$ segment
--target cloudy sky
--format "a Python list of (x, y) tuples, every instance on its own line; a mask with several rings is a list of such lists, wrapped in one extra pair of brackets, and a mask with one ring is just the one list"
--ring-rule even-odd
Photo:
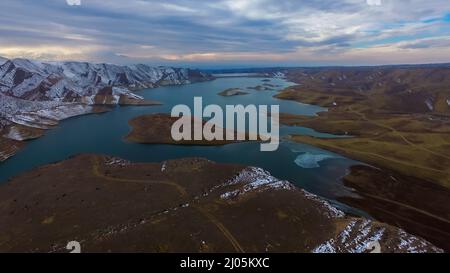
[(450, 62), (450, 0), (222, 0), (218, 1), (182, 0), (168, 1), (156, 0), (0, 0), (0, 56), (9, 58), (20, 57), (48, 60), (79, 60), (116, 63), (141, 63), (205, 67), (254, 66), (335, 65), (357, 65)]

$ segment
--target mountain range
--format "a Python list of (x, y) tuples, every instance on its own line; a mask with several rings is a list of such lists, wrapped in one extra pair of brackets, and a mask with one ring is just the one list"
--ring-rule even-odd
[[(138, 104), (146, 103), (143, 98), (133, 93), (132, 90), (157, 87), (164, 85), (175, 85), (186, 84), (212, 79), (210, 75), (199, 71), (185, 68), (161, 67), (153, 67), (143, 64), (124, 66), (109, 64), (96, 64), (84, 62), (43, 62), (26, 59), (17, 59), (9, 60), (1, 57), (0, 62), (0, 121), (3, 126), (12, 122), (33, 127), (43, 127), (32, 123), (39, 118), (55, 118), (54, 113), (57, 119), (79, 114), (79, 112), (90, 111), (93, 105)], [(70, 113), (72, 109), (75, 113)]]

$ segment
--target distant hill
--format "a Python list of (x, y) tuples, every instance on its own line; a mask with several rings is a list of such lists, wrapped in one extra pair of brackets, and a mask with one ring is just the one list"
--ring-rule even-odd
[(357, 98), (367, 101), (367, 106), (375, 111), (414, 113), (450, 114), (450, 64), (436, 65), (398, 66), (363, 67), (321, 68), (310, 68), (288, 69), (287, 78), (292, 81), (300, 84), (298, 90), (314, 91), (329, 95), (331, 94), (345, 97), (349, 100)]
[[(207, 70), (208, 73), (219, 74), (252, 73), (256, 75), (271, 77), (277, 76), (286, 78), (291, 81), (299, 84), (299, 86), (281, 94), (284, 98), (293, 99), (297, 96), (301, 96), (307, 92), (316, 97), (334, 95), (338, 96), (342, 102), (357, 99), (366, 100), (368, 107), (375, 111), (419, 113), (450, 114), (450, 62), (441, 64), (401, 65), (371, 66), (350, 66), (340, 67), (336, 66), (320, 67), (290, 67), (254, 68)], [(322, 100), (323, 106), (333, 106), (334, 102)], [(321, 103), (318, 101), (313, 103)]]
[(202, 71), (212, 74), (216, 74), (239, 73), (266, 73), (282, 71), (288, 71), (302, 69), (312, 70), (335, 69), (345, 70), (348, 69), (361, 69), (384, 68), (407, 68), (430, 67), (450, 67), (450, 63), (432, 63), (430, 64), (407, 64), (391, 65), (369, 66), (303, 66), (285, 67), (281, 66), (271, 67), (265, 67), (243, 68), (235, 68), (213, 69), (202, 69)]

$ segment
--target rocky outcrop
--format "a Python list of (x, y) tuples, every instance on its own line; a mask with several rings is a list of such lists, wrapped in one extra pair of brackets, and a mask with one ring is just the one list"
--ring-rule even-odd
[(14, 140), (0, 136), (0, 162), (7, 160), (9, 158), (18, 152), (24, 145), (22, 142)]
[(19, 124), (12, 124), (4, 128), (3, 133), (3, 137), (10, 139), (19, 141), (23, 141), (38, 138), (42, 136), (44, 131), (43, 129), (30, 127), (21, 125)]

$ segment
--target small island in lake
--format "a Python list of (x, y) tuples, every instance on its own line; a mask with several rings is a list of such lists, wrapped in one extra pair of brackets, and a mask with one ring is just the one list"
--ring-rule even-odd
[(273, 89), (267, 86), (265, 86), (265, 84), (263, 85), (259, 85), (252, 87), (247, 87), (247, 89), (259, 91), (269, 91), (273, 90)]
[[(176, 117), (172, 117), (168, 114), (162, 113), (157, 114), (153, 114), (140, 116), (130, 120), (129, 123), (133, 130), (125, 137), (127, 141), (146, 144), (166, 144), (189, 145), (212, 145), (210, 146), (219, 145), (223, 145), (240, 142), (236, 140), (225, 140), (225, 134), (224, 136), (224, 140), (213, 140), (209, 141), (205, 139), (199, 140), (193, 140), (193, 136), (191, 136), (191, 140), (187, 140), (175, 141), (171, 135), (171, 128), (174, 122), (175, 122), (180, 118)], [(202, 125), (205, 125), (206, 121), (202, 121)], [(224, 128), (224, 134), (227, 132)]]
[(226, 97), (231, 96), (246, 95), (250, 93), (248, 93), (243, 91), (239, 88), (230, 88), (218, 93), (218, 95)]

